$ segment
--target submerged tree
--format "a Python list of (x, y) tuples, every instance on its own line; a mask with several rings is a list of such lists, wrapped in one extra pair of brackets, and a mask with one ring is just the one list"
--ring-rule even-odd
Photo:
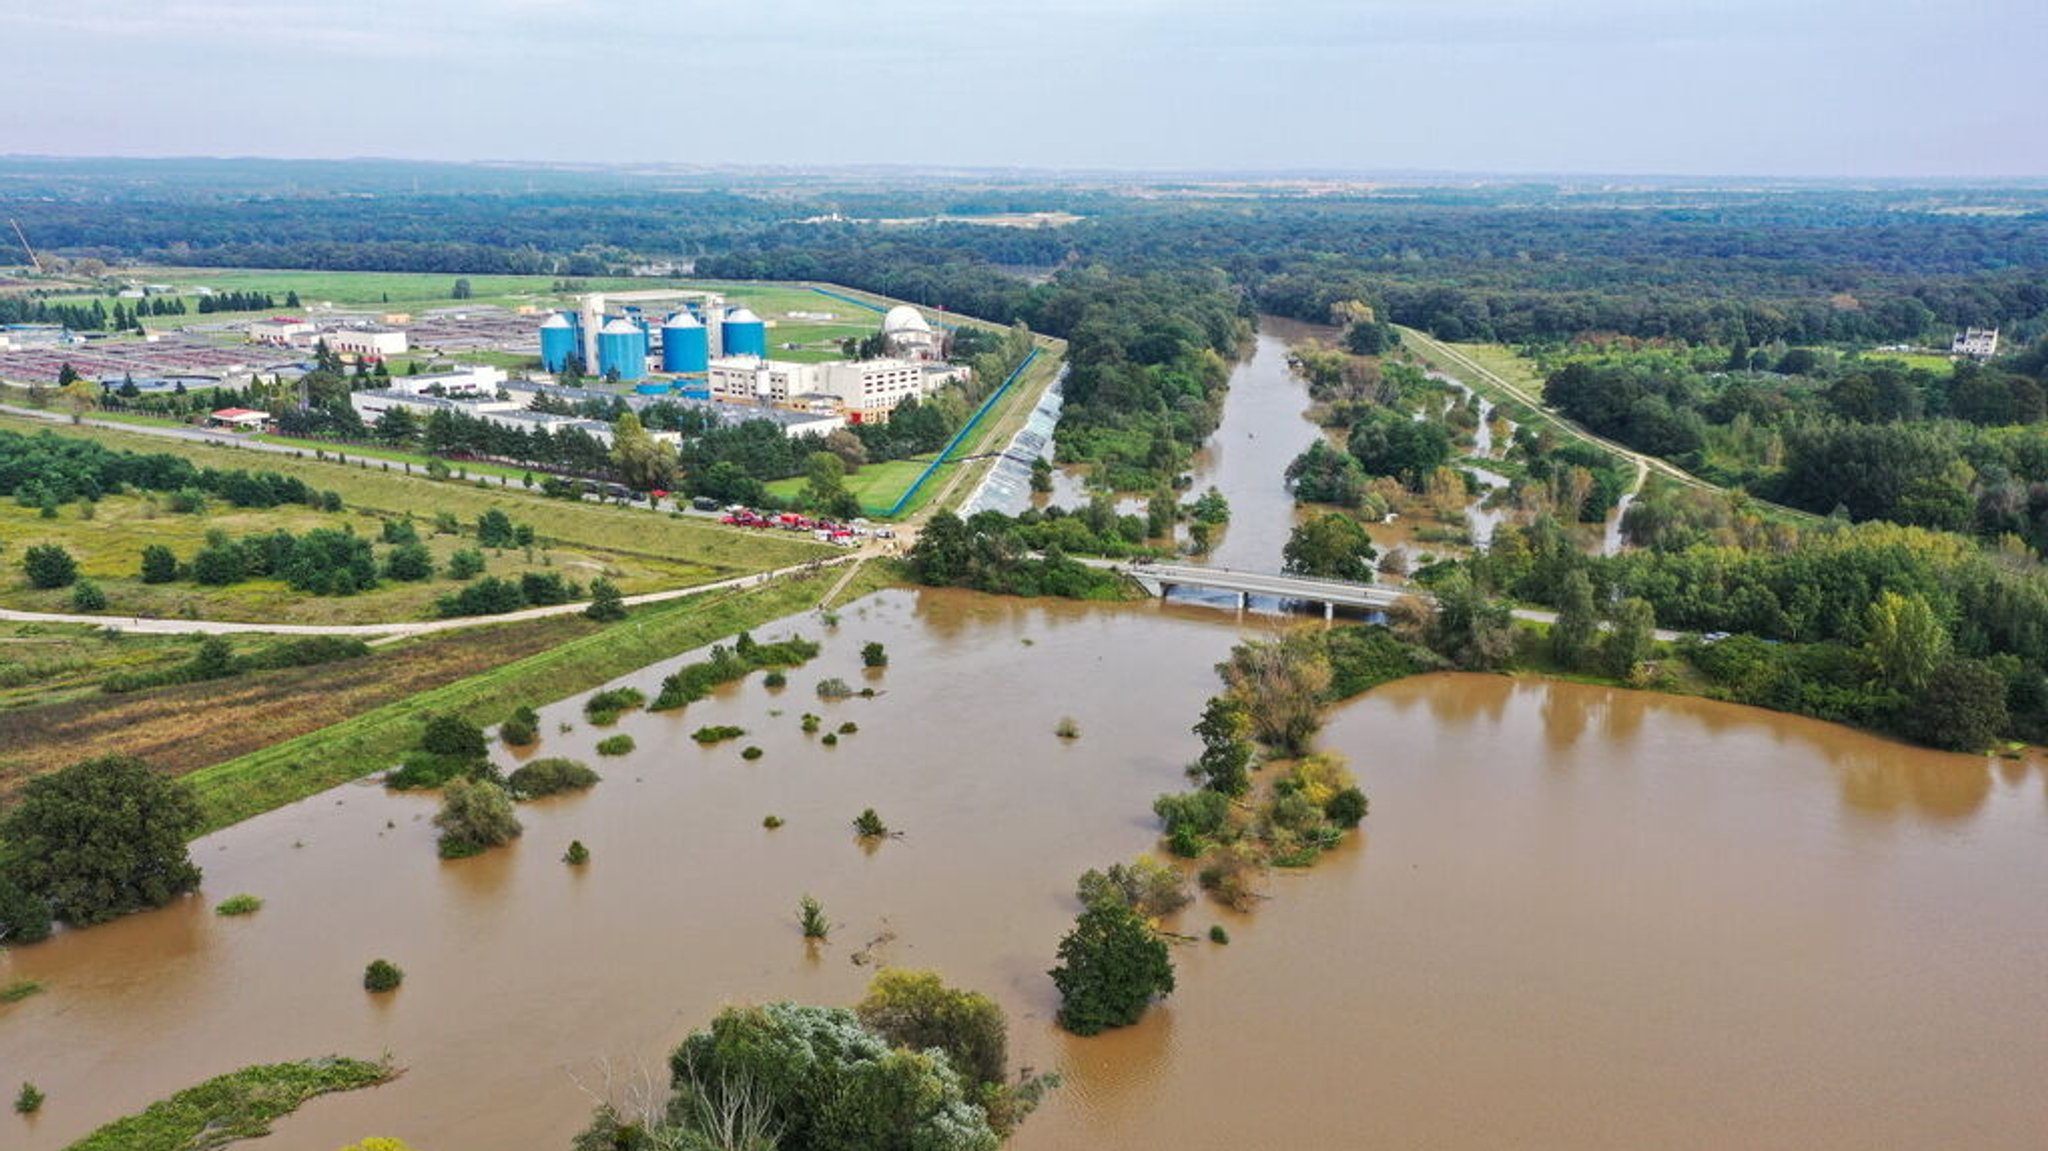
[[(97, 924), (132, 911), (161, 906), (198, 887), (202, 872), (190, 862), (186, 841), (202, 824), (198, 805), (185, 785), (164, 777), (136, 758), (112, 756), (86, 761), (28, 782), (15, 809), (0, 824), (0, 840), (8, 850), (0, 869), (0, 887), (11, 887), (15, 893), (0, 902), (14, 904), (14, 911), (1, 910), (30, 928), (44, 915), (79, 926)], [(30, 934), (17, 928), (17, 939)]]
[(508, 842), (522, 833), (523, 828), (514, 811), (512, 798), (505, 788), (489, 780), (458, 779), (449, 782), (444, 790), (442, 808), (432, 821), (441, 832), (438, 844), (440, 856), (449, 859), (464, 858)]
[(1060, 965), (1048, 972), (1063, 996), (1057, 1022), (1068, 1030), (1083, 1037), (1136, 1022), (1155, 999), (1171, 993), (1175, 987), (1174, 970), (1166, 946), (1128, 904), (1113, 900), (1099, 900), (1086, 907), (1059, 946)]
[(1243, 700), (1230, 694), (1211, 698), (1205, 706), (1202, 718), (1192, 729), (1203, 741), (1203, 751), (1191, 770), (1201, 777), (1206, 788), (1232, 796), (1241, 796), (1250, 788), (1250, 767), (1255, 752), (1250, 739), (1253, 729), (1251, 716)]

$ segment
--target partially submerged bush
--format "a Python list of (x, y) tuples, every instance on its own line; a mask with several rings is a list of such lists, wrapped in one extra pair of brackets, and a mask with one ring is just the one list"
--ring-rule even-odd
[(800, 900), (799, 909), (800, 923), (805, 939), (825, 940), (828, 936), (830, 928), (819, 901), (807, 893)]
[(241, 916), (251, 914), (261, 909), (265, 902), (261, 898), (248, 894), (236, 894), (216, 905), (216, 914), (222, 916)]
[(563, 857), (564, 862), (573, 866), (580, 866), (585, 864), (589, 861), (590, 853), (586, 846), (579, 840), (572, 840)]
[(744, 760), (753, 761), (760, 759), (764, 754), (763, 749), (757, 746), (750, 745), (741, 751), (741, 756)]
[(537, 742), (539, 718), (533, 707), (522, 705), (500, 726), (499, 735), (502, 742), (508, 746), (527, 747)]
[(856, 693), (844, 679), (836, 677), (830, 677), (820, 681), (816, 686), (816, 693), (820, 699), (833, 700), (847, 699)]
[(866, 808), (854, 821), (854, 828), (861, 838), (881, 838), (891, 834), (890, 830), (878, 814), (873, 808)]
[(1130, 864), (1114, 864), (1105, 872), (1092, 869), (1082, 875), (1077, 885), (1077, 896), (1085, 905), (1106, 899), (1124, 904), (1149, 919), (1171, 914), (1192, 900), (1186, 876), (1174, 867), (1142, 855)]
[(604, 756), (619, 756), (627, 754), (635, 749), (636, 744), (632, 736), (624, 734), (619, 734), (607, 738), (596, 745), (597, 753)]
[(366, 990), (375, 993), (387, 992), (396, 989), (402, 984), (405, 973), (398, 967), (381, 957), (370, 962), (365, 969), (363, 984)]
[(736, 726), (722, 725), (713, 726), (707, 725), (698, 729), (692, 733), (692, 739), (701, 744), (710, 745), (742, 737), (746, 734), (745, 729)]
[(645, 694), (636, 688), (624, 687), (597, 692), (586, 701), (584, 709), (586, 716), (592, 723), (602, 726), (614, 723), (623, 712), (643, 705), (646, 701)]
[(536, 760), (514, 771), (506, 783), (514, 796), (524, 799), (538, 798), (574, 790), (586, 790), (599, 782), (601, 776), (582, 762), (562, 757), (550, 757)]
[(1265, 865), (1261, 855), (1250, 844), (1232, 844), (1216, 848), (1203, 858), (1198, 874), (1199, 885), (1220, 902), (1236, 910), (1249, 910), (1259, 898), (1254, 886)]

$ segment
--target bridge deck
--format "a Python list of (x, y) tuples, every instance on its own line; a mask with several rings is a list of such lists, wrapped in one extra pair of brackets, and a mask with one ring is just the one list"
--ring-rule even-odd
[(1411, 588), (1220, 568), (1165, 564), (1133, 564), (1123, 569), (1132, 577), (1159, 594), (1170, 587), (1198, 587), (1224, 591), (1359, 607), (1386, 607), (1400, 599), (1423, 594)]

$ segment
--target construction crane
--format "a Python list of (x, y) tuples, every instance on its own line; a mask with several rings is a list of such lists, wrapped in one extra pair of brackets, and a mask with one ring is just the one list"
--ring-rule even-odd
[(17, 221), (11, 218), (9, 222), (25, 252), (29, 255), (32, 264), (37, 274), (42, 274), (44, 270), (38, 257), (29, 243), (23, 231)]

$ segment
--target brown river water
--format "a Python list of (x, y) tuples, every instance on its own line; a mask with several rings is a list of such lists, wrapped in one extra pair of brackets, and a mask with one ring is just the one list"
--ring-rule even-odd
[[(48, 990), (0, 1012), (0, 1082), (34, 1079), (50, 1096), (41, 1117), (0, 1119), (0, 1146), (42, 1151), (201, 1078), (260, 1060), (390, 1052), (408, 1071), (387, 1088), (313, 1101), (264, 1145), (321, 1151), (379, 1132), (431, 1151), (562, 1148), (588, 1110), (578, 1084), (649, 1065), (724, 1004), (780, 998), (850, 1004), (871, 972), (850, 959), (873, 939), (881, 961), (926, 967), (997, 996), (1011, 1012), (1017, 1059), (1067, 1079), (1012, 1144), (1018, 1148), (1669, 1147), (2037, 1147), (2048, 1126), (2048, 980), (2048, 902), (2040, 898), (2048, 796), (2040, 766), (1927, 753), (1827, 725), (1724, 705), (1498, 677), (1434, 676), (1391, 685), (1334, 711), (1323, 742), (1349, 755), (1373, 801), (1364, 837), (1307, 872), (1273, 874), (1270, 901), (1243, 917), (1198, 902), (1174, 926), (1191, 935), (1225, 922), (1235, 941), (1176, 947), (1181, 990), (1134, 1029), (1084, 1041), (1053, 1029), (1052, 949), (1074, 913), (1073, 877), (1154, 845), (1149, 806), (1197, 749), (1188, 728), (1239, 630), (1280, 625), (1188, 604), (1087, 607), (928, 591), (882, 593), (849, 611), (821, 657), (775, 693), (754, 679), (679, 713), (625, 717), (638, 751), (601, 761), (575, 702), (544, 709), (542, 753), (588, 757), (606, 776), (592, 793), (523, 807), (527, 833), (516, 845), (461, 863), (435, 859), (429, 799), (351, 785), (201, 840), (205, 898), (24, 948), (0, 960), (0, 981), (34, 977)], [(817, 894), (837, 926), (828, 946), (807, 948), (794, 921), (798, 896)], [(363, 963), (380, 955), (407, 969), (405, 987), (380, 999), (359, 989)], [(864, 851), (847, 822), (870, 804), (905, 836)], [(821, 706), (809, 688), (826, 674), (874, 684), (881, 695)], [(798, 730), (804, 709), (862, 728), (830, 749)], [(268, 900), (254, 917), (222, 920), (206, 905), (242, 890)], [(705, 750), (687, 732), (714, 722), (748, 727), (746, 739)], [(867, 680), (857, 650), (870, 638), (888, 645), (890, 668)], [(595, 854), (582, 872), (558, 862), (571, 837)], [(1051, 731), (1070, 714), (1083, 734), (1065, 745)], [(825, 634), (810, 618), (768, 631)], [(628, 678), (651, 692), (667, 665)]]
[[(834, 633), (805, 617), (760, 632), (825, 638), (825, 653), (776, 692), (752, 678), (680, 713), (627, 715), (613, 730), (590, 727), (575, 699), (543, 709), (541, 754), (586, 758), (606, 776), (591, 793), (523, 806), (526, 836), (510, 847), (458, 863), (434, 857), (431, 798), (351, 785), (202, 839), (203, 897), (0, 956), (0, 982), (36, 978), (47, 990), (0, 1011), (0, 1089), (33, 1079), (49, 1096), (39, 1117), (0, 1116), (0, 1149), (54, 1151), (95, 1126), (200, 1080), (253, 1062), (388, 1051), (407, 1071), (388, 1087), (312, 1101), (261, 1147), (329, 1151), (373, 1133), (399, 1136), (425, 1151), (561, 1151), (606, 1078), (661, 1068), (668, 1049), (730, 1002), (855, 1002), (872, 971), (852, 958), (931, 968), (997, 997), (1011, 1013), (1013, 1059), (1066, 1079), (1011, 1143), (1021, 1151), (1288, 1148), (2040, 1148), (2048, 1131), (2048, 899), (2048, 773), (2037, 763), (1938, 755), (1812, 721), (1708, 702), (1488, 676), (1430, 676), (1387, 686), (1333, 711), (1322, 742), (1349, 756), (1373, 804), (1362, 836), (1306, 872), (1276, 872), (1249, 916), (1197, 902), (1172, 925), (1190, 936), (1223, 922), (1234, 942), (1175, 947), (1181, 989), (1136, 1027), (1083, 1041), (1054, 1029), (1053, 949), (1073, 917), (1076, 875), (1156, 847), (1153, 797), (1180, 787), (1215, 664), (1242, 635), (1301, 622), (1183, 603), (1094, 606), (897, 590), (855, 604)], [(1277, 473), (1315, 434), (1271, 329), (1235, 378), (1223, 428), (1197, 467), (1231, 499), (1234, 520), (1211, 562), (1273, 570), (1293, 512)], [(404, 988), (381, 998), (360, 990), (363, 964), (381, 955), (407, 970)], [(836, 927), (822, 948), (801, 941), (795, 904), (817, 895)], [(849, 820), (870, 805), (904, 836), (870, 850), (855, 842)], [(825, 675), (876, 686), (878, 697), (821, 705), (811, 689)], [(832, 748), (799, 731), (804, 710), (861, 727)], [(268, 901), (253, 917), (223, 920), (209, 905), (241, 891)], [(746, 727), (744, 740), (701, 749), (688, 734), (706, 723)], [(636, 737), (636, 752), (602, 760), (592, 746), (615, 729)], [(874, 676), (858, 666), (863, 642), (884, 641), (892, 665)], [(581, 871), (558, 861), (572, 837), (594, 853)], [(677, 659), (622, 680), (652, 692)], [(1069, 715), (1083, 734), (1066, 744), (1052, 730)]]

